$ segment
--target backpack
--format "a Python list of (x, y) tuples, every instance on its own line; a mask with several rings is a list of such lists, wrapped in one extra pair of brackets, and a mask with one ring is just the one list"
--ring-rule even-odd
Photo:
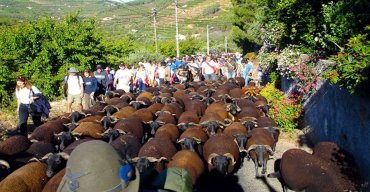
[[(64, 96), (67, 97), (68, 93), (67, 95), (68, 87), (68, 81), (69, 75), (66, 75), (64, 78)], [(80, 84), (80, 77), (81, 76), (77, 75), (78, 81), (79, 86)]]

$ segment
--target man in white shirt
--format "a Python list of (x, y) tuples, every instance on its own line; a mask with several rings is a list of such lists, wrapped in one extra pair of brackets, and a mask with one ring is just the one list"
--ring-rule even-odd
[(130, 82), (133, 76), (131, 70), (129, 70), (123, 62), (119, 64), (119, 70), (117, 70), (115, 76), (114, 80), (113, 85), (116, 89), (121, 89), (125, 91), (126, 92), (130, 92)]
[(207, 55), (209, 56), (206, 56), (206, 60), (202, 63), (201, 68), (202, 66), (202, 73), (206, 81), (207, 80), (215, 80), (215, 70), (217, 70), (216, 68), (216, 64), (213, 60), (212, 62), (211, 56)]
[(83, 80), (81, 76), (77, 75), (78, 71), (73, 67), (71, 67), (68, 72), (69, 72), (69, 75), (65, 77), (64, 81), (68, 88), (67, 93), (67, 113), (71, 113), (72, 111), (72, 105), (75, 101), (79, 108), (79, 110), (81, 113), (83, 108), (82, 103), (82, 98), (84, 97), (84, 93)]

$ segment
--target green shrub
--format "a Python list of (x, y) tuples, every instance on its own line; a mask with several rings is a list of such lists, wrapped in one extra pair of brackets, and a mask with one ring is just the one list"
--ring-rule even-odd
[[(337, 83), (339, 86), (347, 88), (351, 93), (355, 93), (360, 91), (360, 90), (368, 92), (370, 71), (370, 42), (367, 35), (363, 34), (358, 34), (358, 35), (350, 39), (346, 48), (342, 51), (344, 52), (337, 55), (339, 56), (335, 59), (338, 64), (332, 73), (332, 82)], [(370, 26), (366, 28), (370, 31)]]
[(302, 99), (297, 95), (292, 95), (288, 98), (284, 97), (284, 93), (275, 87), (274, 83), (268, 83), (262, 90), (260, 94), (265, 97), (272, 105), (269, 111), (268, 116), (274, 120), (283, 131), (290, 132), (298, 128), (303, 118), (303, 114)]

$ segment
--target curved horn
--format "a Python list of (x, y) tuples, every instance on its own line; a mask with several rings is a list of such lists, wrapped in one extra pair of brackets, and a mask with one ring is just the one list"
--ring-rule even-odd
[(193, 137), (192, 137), (196, 142), (197, 144), (201, 144), (202, 143), (201, 139)]
[(235, 165), (236, 163), (234, 156), (230, 153), (225, 153), (224, 156), (225, 156), (231, 160), (232, 165)]
[(6, 169), (9, 169), (10, 167), (9, 163), (4, 160), (0, 160), (0, 165), (2, 165), (6, 167)]
[(211, 153), (208, 158), (207, 163), (208, 161), (208, 164), (212, 165), (212, 159), (217, 156), (219, 156), (219, 155), (215, 153)]
[(181, 139), (176, 141), (176, 143), (178, 143), (182, 144), (184, 142), (185, 138), (183, 138)]
[(63, 159), (68, 160), (69, 158), (70, 157), (68, 153), (64, 152), (59, 152), (61, 153), (58, 153)]
[(133, 163), (137, 163), (140, 158), (141, 157), (134, 157), (136, 158), (128, 159), (129, 162)]
[(45, 155), (40, 159), (43, 160), (49, 159), (48, 158), (49, 156), (53, 154), (54, 153), (49, 153)]
[(34, 157), (30, 159), (29, 158), (28, 162), (40, 162), (40, 160), (35, 157)]

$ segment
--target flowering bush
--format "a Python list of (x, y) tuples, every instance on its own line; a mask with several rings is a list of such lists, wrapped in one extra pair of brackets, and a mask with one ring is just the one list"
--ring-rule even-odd
[(296, 94), (292, 95), (288, 98), (284, 97), (283, 92), (277, 89), (273, 83), (269, 83), (262, 89), (260, 94), (265, 97), (271, 102), (272, 106), (268, 114), (270, 118), (272, 118), (278, 125), (283, 131), (290, 132), (299, 127), (300, 124), (303, 119), (303, 115), (302, 98)]
[(302, 53), (298, 47), (297, 46), (289, 45), (287, 48), (283, 49), (279, 56), (277, 66), (277, 71), (279, 71), (281, 75), (289, 79), (293, 79), (297, 77), (298, 76), (294, 73), (292, 73), (291, 68), (295, 66), (298, 66), (299, 62), (298, 61), (299, 57)]
[(296, 82), (300, 93), (308, 95), (316, 91), (317, 82), (320, 78), (318, 77), (318, 73), (315, 69), (317, 62), (320, 58), (320, 56), (316, 54), (307, 55), (303, 55), (299, 48), (299, 47), (290, 46), (282, 51), (278, 60), (278, 65), (277, 69), (281, 75), (289, 79), (294, 79)]
[(289, 68), (290, 72), (296, 76), (295, 79), (297, 81), (298, 91), (301, 93), (306, 94), (310, 94), (316, 91), (316, 87), (317, 83), (320, 79), (315, 68), (317, 62), (320, 57), (318, 55), (312, 54), (313, 55), (309, 55), (307, 60), (302, 60), (296, 65)]

